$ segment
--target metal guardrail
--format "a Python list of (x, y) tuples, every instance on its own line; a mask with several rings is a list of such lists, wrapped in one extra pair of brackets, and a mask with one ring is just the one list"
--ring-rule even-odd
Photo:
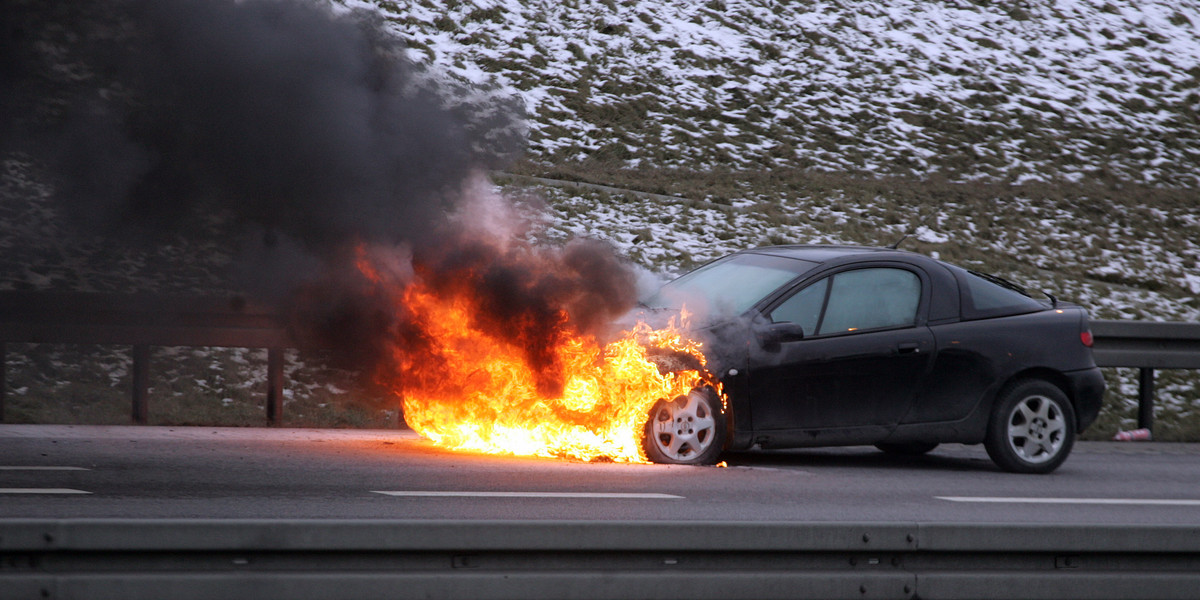
[(1094, 338), (1093, 354), (1098, 365), (1104, 367), (1129, 367), (1159, 369), (1200, 369), (1200, 323), (1096, 320), (1090, 323)]
[[(268, 386), (266, 400), (268, 422), (275, 423), (282, 417), (283, 349), (291, 344), (285, 326), (273, 308), (250, 303), (239, 297), (175, 298), (77, 293), (1, 292), (0, 297), (0, 365), (4, 364), (5, 342), (89, 344), (121, 344), (133, 346), (132, 421), (144, 424), (148, 419), (148, 374), (151, 346), (218, 346), (268, 348)], [(1154, 377), (1155, 369), (1200, 369), (1200, 323), (1183, 323), (1097, 320), (1090, 323), (1094, 337), (1094, 356), (1099, 367), (1139, 367), (1139, 427), (1152, 429)], [(4, 421), (5, 370), (0, 368), (0, 422)]]
[(271, 599), (353, 598), (534, 599), (542, 598), (657, 599), (893, 598), (933, 600), (940, 598), (1088, 598), (1092, 599), (1193, 598), (1200, 587), (1200, 529), (1195, 526), (1151, 526), (1026, 524), (693, 522), (119, 520), (0, 520), (0, 597), (90, 599), (101, 598), (252, 598)]
[(1096, 320), (1090, 323), (1094, 339), (1093, 353), (1098, 367), (1130, 367), (1139, 369), (1139, 398), (1138, 427), (1149, 430), (1153, 429), (1153, 402), (1155, 374), (1155, 369), (1200, 369), (1200, 323)]
[[(0, 367), (4, 365), (6, 342), (125, 345), (132, 346), (132, 421), (142, 424), (148, 421), (150, 350), (151, 346), (202, 346), (268, 348), (266, 404), (268, 422), (275, 423), (282, 415), (283, 349), (291, 345), (286, 330), (274, 308), (251, 303), (240, 297), (174, 297), (81, 293), (23, 292), (0, 292)], [(4, 403), (6, 391), (5, 369), (0, 368), (0, 423), (4, 421)]]

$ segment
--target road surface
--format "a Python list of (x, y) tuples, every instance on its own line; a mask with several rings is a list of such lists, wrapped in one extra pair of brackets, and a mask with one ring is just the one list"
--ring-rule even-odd
[(1200, 444), (1083, 442), (1058, 472), (1044, 476), (1003, 473), (992, 465), (981, 446), (946, 445), (919, 459), (893, 457), (865, 447), (781, 451), (730, 455), (725, 468), (585, 463), (539, 458), (502, 457), (446, 451), (406, 430), (312, 430), (296, 429), (0, 425), (0, 515), (4, 518), (123, 518), (585, 520), (852, 522), (1129, 524), (1200, 525)]

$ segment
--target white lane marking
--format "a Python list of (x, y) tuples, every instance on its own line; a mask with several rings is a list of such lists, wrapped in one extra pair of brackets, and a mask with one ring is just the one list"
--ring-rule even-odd
[(0, 488), (0, 494), (91, 494), (91, 492), (66, 488)]
[(479, 491), (373, 491), (373, 493), (399, 497), (460, 497), (483, 498), (577, 498), (600, 499), (683, 499), (684, 497), (675, 495), (656, 493), (613, 493), (591, 492), (531, 492), (499, 491), (495, 492)]
[(88, 471), (88, 468), (69, 466), (8, 466), (0, 465), (0, 471)]
[(962, 497), (936, 496), (937, 499), (955, 502), (997, 503), (1052, 504), (1130, 505), (1192, 506), (1200, 506), (1200, 499), (1142, 499), (1120, 498), (1063, 498), (1007, 497)]

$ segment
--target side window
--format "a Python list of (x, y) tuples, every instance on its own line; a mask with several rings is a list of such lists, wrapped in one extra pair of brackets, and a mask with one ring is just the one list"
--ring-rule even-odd
[(823, 334), (915, 324), (917, 310), (921, 295), (921, 283), (918, 276), (908, 270), (889, 268), (870, 268), (840, 273), (833, 277), (827, 306), (817, 332)]
[(963, 315), (965, 319), (975, 319), (1035, 312), (1045, 308), (1044, 304), (1016, 290), (1004, 287), (973, 272), (962, 270), (955, 270), (961, 283), (960, 288), (963, 292)]
[(806, 334), (811, 334), (816, 332), (830, 278), (825, 278), (801, 290), (789, 298), (770, 313), (771, 322), (790, 322), (800, 325)]

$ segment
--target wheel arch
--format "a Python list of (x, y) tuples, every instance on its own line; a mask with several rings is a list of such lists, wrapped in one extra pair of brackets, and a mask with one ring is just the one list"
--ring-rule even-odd
[(1007, 379), (1003, 385), (998, 388), (992, 400), (992, 406), (1011, 389), (1027, 381), (1036, 380), (1045, 381), (1054, 385), (1061, 391), (1071, 404), (1074, 410), (1078, 415), (1080, 407), (1067, 377), (1057, 370), (1044, 367), (1035, 367), (1018, 372)]
[(716, 385), (706, 382), (696, 388), (711, 394), (716, 399), (720, 412), (720, 416), (725, 424), (724, 438), (721, 442), (722, 448), (722, 452), (730, 450), (735, 447), (734, 439), (737, 431), (735, 425), (736, 425), (735, 412), (733, 407), (734, 399), (728, 394), (721, 392)]

